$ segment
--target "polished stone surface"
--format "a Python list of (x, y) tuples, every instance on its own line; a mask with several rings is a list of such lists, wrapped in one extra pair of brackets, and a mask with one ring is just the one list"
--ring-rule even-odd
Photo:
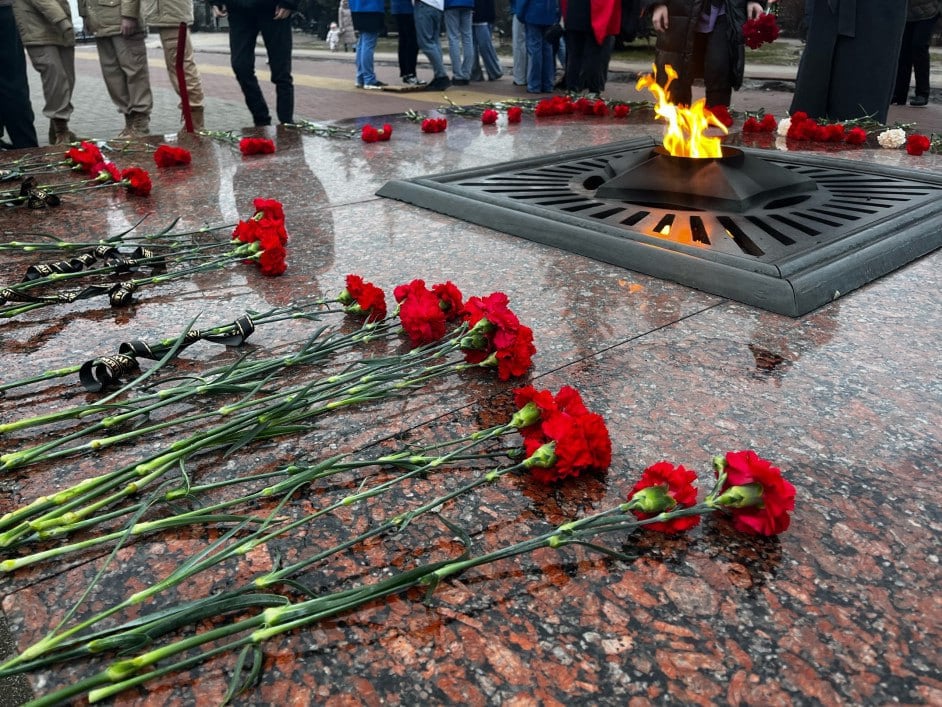
[[(610, 471), (549, 488), (515, 475), (458, 501), (445, 515), (471, 533), (479, 550), (518, 540), (619, 502), (646, 466), (663, 458), (699, 471), (705, 488), (711, 455), (750, 447), (780, 467), (799, 493), (792, 527), (774, 540), (744, 537), (712, 518), (681, 539), (639, 534), (608, 539), (637, 558), (632, 563), (600, 557), (584, 549), (545, 550), (464, 573), (442, 584), (427, 606), (418, 592), (375, 603), (265, 643), (262, 682), (237, 700), (240, 704), (869, 704), (942, 702), (938, 494), (933, 491), (941, 453), (942, 389), (938, 374), (942, 346), (941, 257), (938, 251), (796, 320), (374, 196), (384, 182), (660, 133), (660, 127), (638, 115), (626, 121), (570, 117), (491, 127), (454, 115), (445, 134), (428, 135), (402, 116), (358, 121), (394, 126), (392, 140), (374, 144), (269, 130), (279, 149), (271, 156), (243, 157), (230, 145), (207, 138), (180, 137), (193, 154), (192, 166), (158, 171), (145, 151), (114, 155), (119, 167), (141, 163), (155, 181), (151, 197), (132, 197), (115, 188), (66, 197), (61, 207), (39, 211), (5, 209), (2, 241), (31, 230), (92, 240), (127, 229), (145, 217), (143, 228), (154, 232), (179, 217), (179, 229), (228, 224), (249, 216), (256, 195), (283, 201), (289, 233), (289, 270), (274, 280), (241, 266), (142, 289), (133, 307), (111, 310), (94, 299), (43, 309), (0, 323), (4, 381), (108, 353), (126, 339), (174, 336), (197, 315), (200, 325), (229, 321), (247, 309), (262, 310), (304, 297), (334, 296), (352, 272), (386, 289), (415, 278), (456, 283), (467, 296), (504, 290), (520, 319), (534, 329), (537, 352), (530, 382), (542, 389), (573, 385), (606, 420), (614, 441)], [(481, 373), (449, 377), (417, 393), (320, 420), (310, 432), (255, 445), (231, 457), (202, 460), (189, 471), (210, 477), (247, 473), (318, 453), (395, 448), (395, 437), (429, 441), (501, 422), (512, 412), (508, 384)], [(2, 578), (3, 608), (19, 650), (40, 638), (79, 596), (104, 562), (100, 549)], [(339, 511), (338, 521), (311, 527), (167, 592), (167, 597), (197, 597), (233, 587), (274, 566), (388, 517), (382, 502)], [(83, 616), (159, 579), (221, 531), (191, 528), (150, 536), (122, 549), (78, 614)], [(314, 586), (383, 576), (383, 568), (460, 552), (452, 533), (430, 518), (310, 571), (300, 579)], [(145, 452), (126, 448), (3, 473), (0, 508), (3, 512)], [(117, 697), (120, 704), (187, 704), (220, 701), (236, 658), (228, 655)], [(0, 398), (0, 422), (96, 398), (70, 382), (29, 388)], [(869, 148), (843, 150), (835, 157), (910, 169), (942, 171), (942, 157)], [(28, 676), (37, 695), (87, 675), (99, 664), (79, 662)], [(297, 322), (255, 332), (249, 346), (260, 352), (302, 338), (310, 326)], [(234, 359), (236, 352), (207, 346), (189, 349), (179, 364), (183, 370)], [(418, 479), (391, 500), (425, 497), (471, 476)], [(3, 253), (0, 283), (16, 282), (36, 255)], [(353, 477), (301, 497), (285, 514), (316, 507), (321, 494), (352, 492)], [(62, 432), (16, 432), (0, 438), (0, 453)]]

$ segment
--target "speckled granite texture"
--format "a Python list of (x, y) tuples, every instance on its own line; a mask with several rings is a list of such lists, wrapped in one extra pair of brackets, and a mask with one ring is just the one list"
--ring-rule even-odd
[[(505, 291), (521, 320), (533, 328), (537, 350), (531, 383), (546, 389), (572, 384), (607, 421), (614, 443), (610, 472), (548, 488), (518, 476), (481, 489), (454, 507), (452, 517), (484, 550), (619, 503), (645, 466), (664, 458), (697, 470), (705, 487), (711, 455), (749, 447), (775, 462), (798, 491), (791, 530), (776, 539), (747, 538), (713, 518), (680, 539), (638, 534), (609, 540), (638, 558), (629, 563), (580, 550), (542, 551), (463, 574), (441, 585), (428, 605), (418, 591), (367, 606), (266, 643), (262, 681), (236, 700), (240, 704), (412, 705), (713, 704), (787, 705), (942, 704), (939, 493), (934, 491), (941, 459), (942, 389), (938, 374), (942, 347), (942, 256), (937, 252), (799, 319), (787, 318), (374, 196), (385, 182), (661, 132), (651, 122), (570, 117), (483, 128), (477, 120), (450, 117), (447, 133), (428, 136), (404, 118), (386, 117), (395, 126), (392, 141), (374, 144), (271, 130), (279, 150), (272, 156), (244, 158), (231, 146), (205, 138), (179, 138), (194, 153), (191, 166), (157, 171), (146, 152), (120, 158), (149, 168), (155, 186), (150, 198), (132, 198), (114, 189), (68, 198), (57, 210), (4, 210), (3, 241), (27, 231), (100, 237), (121, 231), (142, 220), (153, 231), (180, 217), (180, 228), (227, 224), (248, 216), (256, 195), (283, 201), (289, 233), (289, 271), (275, 280), (240, 267), (144, 289), (133, 307), (110, 311), (94, 300), (42, 310), (0, 323), (3, 380), (11, 380), (106, 353), (126, 339), (174, 335), (195, 316), (212, 324), (307, 296), (334, 296), (352, 272), (386, 289), (418, 277), (430, 283), (452, 280), (467, 295)], [(511, 413), (510, 384), (477, 375), (438, 382), (424, 392), (322, 422), (310, 434), (259, 445), (244, 456), (203, 461), (194, 471), (210, 477), (275, 465), (324, 450), (364, 450), (395, 437), (426, 441), (499, 423)], [(41, 637), (81, 593), (104, 561), (95, 550), (55, 566), (39, 566), (2, 578), (3, 611), (20, 650)], [(452, 532), (430, 518), (306, 573), (300, 580), (313, 585), (382, 577), (381, 568), (458, 553)], [(167, 597), (198, 597), (227, 588), (386, 517), (382, 503), (342, 511), (337, 521), (303, 531), (169, 592)], [(155, 581), (221, 530), (183, 529), (143, 539), (124, 549), (79, 613), (83, 616)], [(236, 657), (229, 655), (115, 698), (118, 704), (162, 705), (218, 703)], [(102, 459), (88, 455), (1, 476), (0, 511), (101, 471)], [(93, 398), (70, 381), (0, 397), (0, 421)], [(942, 171), (942, 157), (875, 149), (848, 149), (839, 157), (918, 170)], [(102, 663), (79, 662), (28, 676), (37, 696), (86, 675)], [(300, 337), (305, 327), (294, 324), (257, 332), (250, 341), (260, 352)], [(2, 254), (0, 283), (16, 282), (33, 255)], [(454, 479), (429, 476), (404, 489), (398, 500), (454, 486)], [(235, 352), (195, 347), (183, 357), (195, 366), (234, 359)], [(0, 437), (0, 453), (57, 433), (52, 430)], [(346, 494), (358, 481), (349, 477), (331, 490)], [(303, 496), (297, 507), (312, 508), (318, 498)], [(135, 450), (123, 449), (114, 458), (132, 460)]]

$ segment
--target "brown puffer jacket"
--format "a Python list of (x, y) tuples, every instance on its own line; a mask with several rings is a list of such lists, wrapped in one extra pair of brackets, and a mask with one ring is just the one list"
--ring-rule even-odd
[(146, 26), (143, 21), (140, 0), (78, 0), (78, 9), (85, 22), (85, 29), (98, 37), (107, 37), (121, 34), (121, 17), (137, 18), (140, 34), (146, 32)]
[[(704, 9), (709, 9), (710, 0), (642, 0), (643, 11), (649, 13), (654, 6), (660, 4), (668, 6), (669, 24), (667, 31), (658, 34), (656, 41), (658, 75), (663, 75), (663, 66), (669, 64), (679, 71), (692, 66), (693, 49), (696, 26)], [(747, 17), (747, 0), (724, 0), (729, 32), (728, 40), (732, 59), (731, 65), (730, 86), (734, 89), (740, 88), (743, 80), (745, 57), (742, 27)]]
[(28, 46), (52, 45), (59, 46), (75, 46), (75, 36), (71, 12), (68, 0), (14, 0), (13, 7), (16, 23), (23, 45)]

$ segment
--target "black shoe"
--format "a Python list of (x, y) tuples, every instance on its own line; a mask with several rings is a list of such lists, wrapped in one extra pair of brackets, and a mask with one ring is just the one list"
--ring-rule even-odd
[(470, 84), (470, 81), (467, 79), (459, 79), (455, 78), (457, 79), (452, 79), (452, 84), (458, 86), (466, 86)]
[(364, 84), (363, 88), (373, 90), (380, 90), (389, 85), (384, 82), (376, 80), (372, 83), (368, 84)]
[(447, 89), (451, 84), (450, 80), (446, 77), (438, 77), (426, 84), (425, 89), (431, 91), (441, 91)]
[(910, 105), (916, 107), (923, 107), (927, 106), (928, 102), (928, 97), (921, 95), (915, 95), (910, 101)]
[(271, 118), (269, 117), (267, 118), (257, 118), (253, 120), (254, 126), (259, 127), (271, 126)]
[(415, 74), (411, 74), (402, 77), (402, 82), (407, 85), (414, 86), (421, 86), (425, 85), (425, 82), (421, 81)]

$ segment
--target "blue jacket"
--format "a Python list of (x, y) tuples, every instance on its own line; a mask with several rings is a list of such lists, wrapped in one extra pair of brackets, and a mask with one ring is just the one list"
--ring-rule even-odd
[(560, 13), (559, 4), (558, 0), (518, 0), (515, 4), (515, 13), (519, 20), (526, 24), (530, 24), (542, 26), (550, 26), (559, 21)]
[(473, 8), (474, 4), (474, 0), (444, 0), (444, 9), (465, 8)]
[(395, 15), (400, 14), (414, 14), (414, 8), (411, 0), (391, 0), (391, 14)]
[(385, 13), (385, 4), (384, 0), (349, 0), (349, 5), (351, 12), (358, 13)]

